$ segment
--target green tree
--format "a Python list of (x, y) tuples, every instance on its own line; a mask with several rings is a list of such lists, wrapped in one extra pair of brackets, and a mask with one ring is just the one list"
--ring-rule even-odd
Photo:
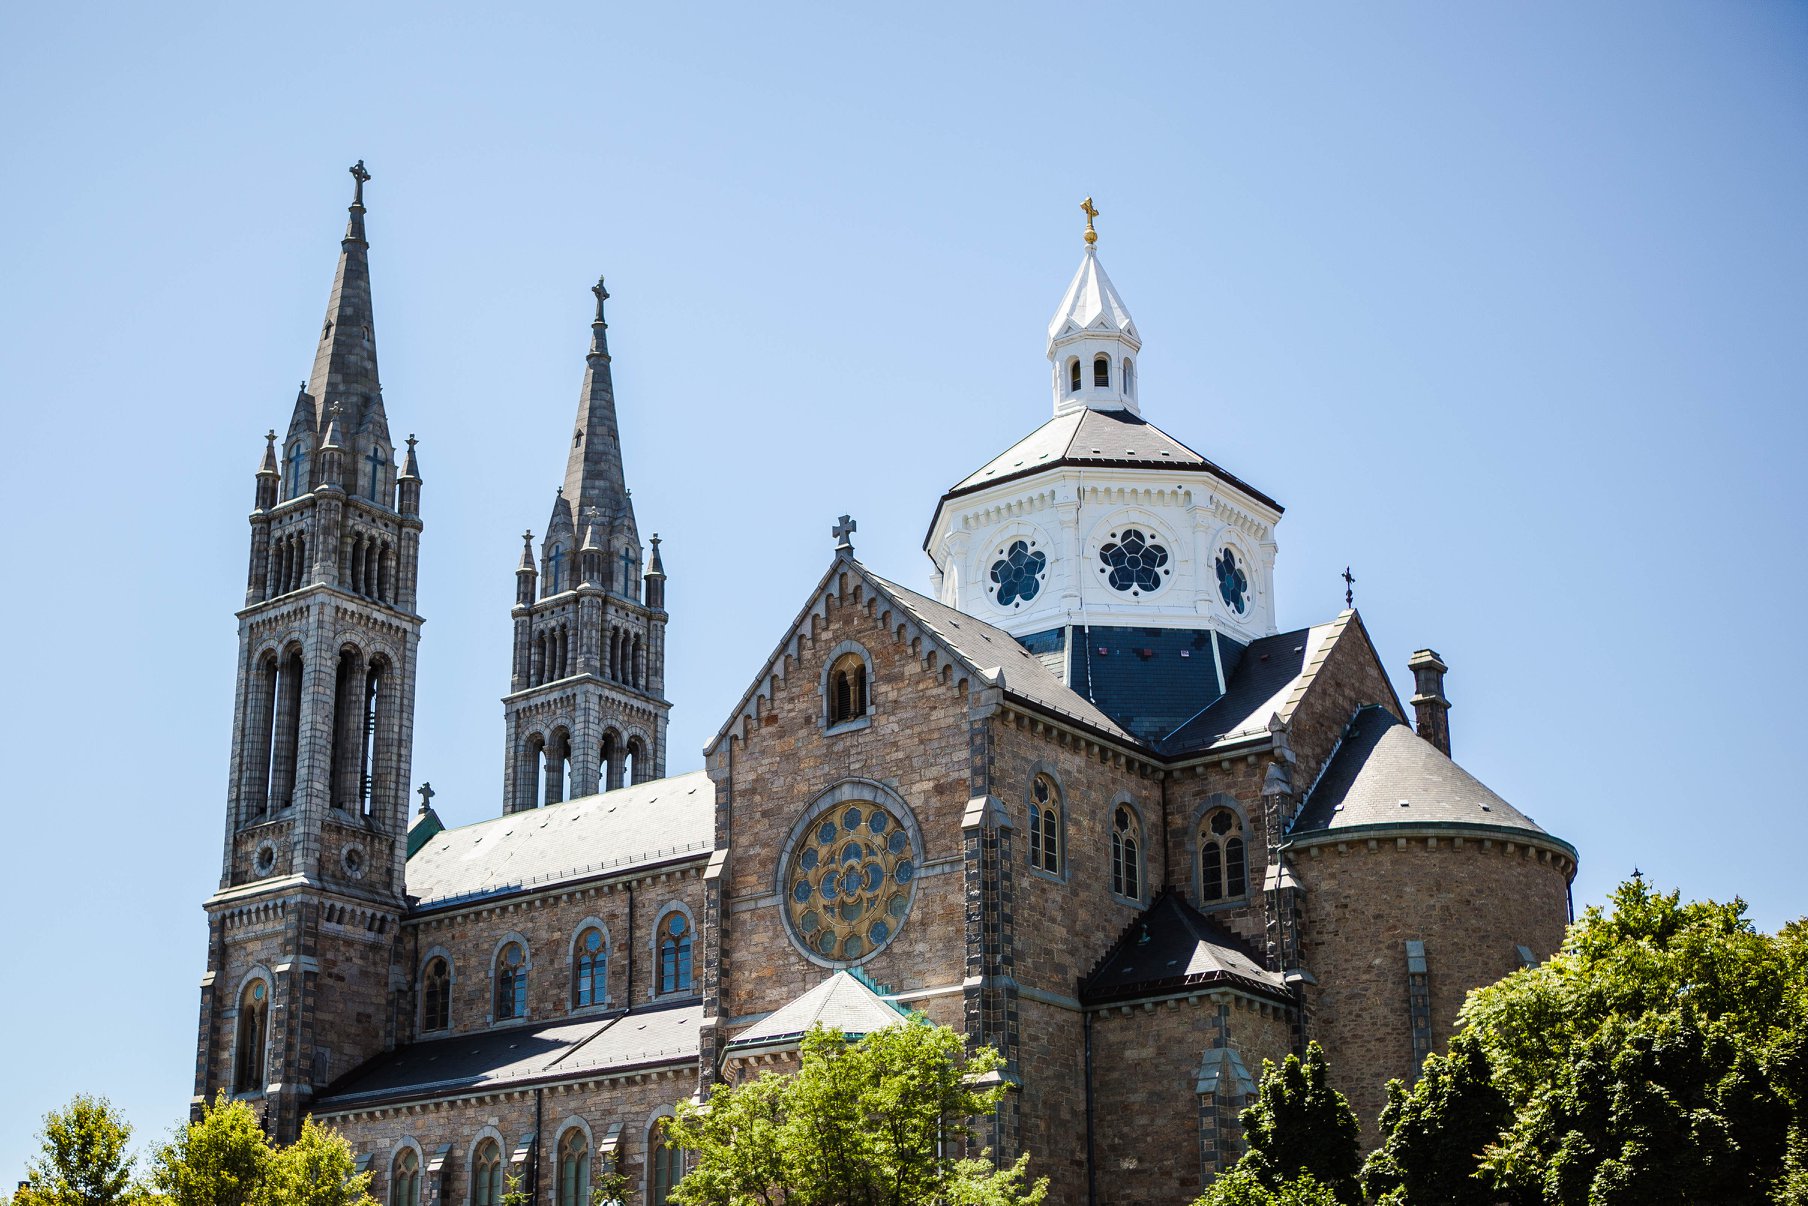
[(914, 1206), (934, 1202), (955, 1206), (1038, 1206), (1046, 1192), (1046, 1178), (1028, 1183), (1027, 1154), (1010, 1167), (995, 1169), (988, 1160), (960, 1158), (972, 1136), (971, 1119), (991, 1113), (1006, 1091), (1000, 1083), (981, 1089), (978, 1084), (1003, 1065), (996, 1052), (983, 1048), (968, 1057), (962, 1037), (950, 1029), (915, 1020), (849, 1043), (839, 1031), (815, 1028), (802, 1040), (799, 1069), (790, 1075), (769, 1073), (737, 1086), (718, 1085), (705, 1108), (681, 1102), (667, 1130), (668, 1141), (692, 1153), (694, 1164), (673, 1195), (683, 1206)]
[(1267, 1184), (1251, 1170), (1236, 1168), (1216, 1178), (1205, 1195), (1195, 1201), (1194, 1206), (1339, 1206), (1339, 1199), (1333, 1191), (1308, 1174)]
[(1361, 1159), (1359, 1125), (1344, 1096), (1331, 1087), (1329, 1069), (1322, 1046), (1310, 1042), (1304, 1062), (1290, 1054), (1280, 1067), (1265, 1059), (1257, 1100), (1240, 1114), (1248, 1149), (1235, 1167), (1273, 1190), (1307, 1173), (1342, 1202), (1352, 1204), (1362, 1201), (1358, 1181)]
[(302, 1130), (295, 1143), (272, 1152), (253, 1199), (260, 1206), (377, 1206), (368, 1192), (372, 1174), (355, 1172), (355, 1156), (348, 1142), (336, 1131), (309, 1118), (304, 1120)]
[(263, 1206), (259, 1189), (274, 1155), (257, 1117), (246, 1102), (228, 1099), (223, 1091), (211, 1105), (204, 1106), (202, 1117), (177, 1130), (171, 1141), (156, 1153), (150, 1179), (152, 1188), (173, 1206)]
[(1449, 1054), (1428, 1056), (1419, 1079), (1409, 1091), (1398, 1079), (1387, 1084), (1389, 1100), (1379, 1119), (1383, 1145), (1369, 1156), (1361, 1175), (1364, 1190), (1372, 1197), (1415, 1206), (1487, 1206), (1497, 1200), (1490, 1177), (1477, 1176), (1486, 1149), (1497, 1142), (1510, 1117), (1505, 1097), (1492, 1083), (1487, 1057), (1474, 1033), (1464, 1031), (1454, 1037)]
[(13, 1197), (16, 1206), (112, 1206), (138, 1196), (133, 1179), (133, 1160), (126, 1150), (133, 1129), (105, 1098), (77, 1094), (62, 1111), (53, 1110), (44, 1117), (40, 1155), (27, 1168), (25, 1180)]
[(1802, 1150), (1803, 1103), (1808, 1096), (1808, 945), (1800, 922), (1771, 937), (1758, 932), (1744, 916), (1744, 903), (1679, 902), (1678, 893), (1657, 893), (1635, 878), (1615, 891), (1611, 911), (1592, 907), (1571, 930), (1563, 950), (1549, 962), (1472, 993), (1461, 1018), (1491, 1065), (1494, 1084), (1504, 1092), (1513, 1117), (1483, 1166), (1516, 1199), (1568, 1204), (1762, 1203), (1800, 1190), (1800, 1175), (1786, 1183), (1789, 1152)]

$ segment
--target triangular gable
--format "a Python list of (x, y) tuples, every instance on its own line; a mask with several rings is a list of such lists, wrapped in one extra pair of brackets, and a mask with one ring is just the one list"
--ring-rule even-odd
[(908, 1012), (883, 997), (871, 986), (870, 979), (842, 969), (733, 1038), (729, 1044), (730, 1051), (793, 1042), (819, 1024), (836, 1029), (851, 1038), (858, 1038), (906, 1020)]

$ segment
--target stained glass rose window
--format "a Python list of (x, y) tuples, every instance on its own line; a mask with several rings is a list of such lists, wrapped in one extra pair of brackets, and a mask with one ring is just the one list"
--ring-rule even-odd
[(920, 856), (905, 825), (887, 807), (871, 801), (857, 800), (837, 804), (817, 818), (794, 842), (788, 857), (785, 878), (785, 907), (795, 938), (818, 958), (836, 962), (856, 962), (878, 950), (896, 934), (908, 914)]
[(1167, 549), (1139, 529), (1128, 528), (1114, 533), (1099, 552), (1100, 572), (1106, 574), (1108, 584), (1115, 590), (1136, 595), (1156, 591), (1171, 571), (1168, 567), (1171, 558)]
[(1046, 568), (1047, 559), (1044, 553), (1033, 550), (1033, 543), (1015, 539), (1006, 549), (999, 550), (1001, 555), (991, 566), (990, 578), (995, 587), (995, 597), (1000, 606), (1013, 607), (1034, 599), (1039, 592), (1041, 576)]

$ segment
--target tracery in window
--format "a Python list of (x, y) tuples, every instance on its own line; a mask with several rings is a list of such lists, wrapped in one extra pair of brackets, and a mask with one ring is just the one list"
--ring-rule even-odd
[(479, 1143), (473, 1156), (471, 1197), (473, 1206), (500, 1206), (503, 1193), (502, 1153), (499, 1143), (493, 1138), (485, 1138)]
[(908, 914), (918, 858), (906, 828), (890, 810), (872, 801), (855, 800), (821, 814), (796, 840), (786, 864), (787, 910), (795, 938), (816, 955), (835, 961), (855, 961), (867, 956), (891, 939)]
[(239, 1003), (237, 1061), (234, 1085), (235, 1092), (244, 1093), (261, 1091), (264, 1087), (266, 1064), (268, 1003), (268, 983), (259, 977), (245, 987)]
[(1047, 567), (1047, 557), (1043, 552), (1034, 550), (1034, 541), (1019, 539), (1011, 542), (1007, 547), (998, 549), (998, 559), (990, 566), (990, 576), (997, 603), (1003, 607), (1015, 607), (1035, 598), (1041, 586), (1041, 577)]
[(655, 1206), (664, 1206), (672, 1201), (671, 1192), (683, 1175), (683, 1154), (681, 1149), (666, 1146), (663, 1119), (655, 1120), (649, 1134), (649, 1201)]
[(1239, 898), (1247, 893), (1246, 847), (1241, 819), (1230, 809), (1220, 808), (1208, 813), (1201, 827), (1200, 842), (1202, 880), (1201, 899), (1208, 902)]
[(1134, 811), (1127, 805), (1120, 804), (1115, 811), (1111, 837), (1112, 887), (1114, 893), (1130, 899), (1140, 899), (1141, 875), (1140, 858), (1141, 846), (1140, 823)]
[(392, 1166), (389, 1206), (420, 1206), (420, 1167), (418, 1154), (413, 1147), (404, 1147), (395, 1157)]
[(658, 933), (658, 943), (661, 993), (671, 993), (690, 990), (692, 985), (692, 937), (689, 918), (681, 911), (673, 910), (662, 919)]
[(1058, 788), (1047, 775), (1037, 774), (1032, 783), (1028, 830), (1030, 865), (1039, 870), (1059, 874), (1061, 865), (1060, 836), (1060, 820), (1061, 800)]
[(527, 1012), (527, 984), (528, 974), (525, 953), (520, 943), (511, 941), (505, 945), (497, 957), (495, 976), (495, 1017), (497, 1021), (525, 1017)]
[(1113, 533), (1099, 551), (1100, 569), (1112, 589), (1135, 596), (1155, 591), (1172, 571), (1169, 567), (1170, 555), (1165, 547), (1137, 528), (1127, 528)]
[(574, 976), (574, 1006), (581, 1007), (605, 1004), (606, 998), (608, 952), (603, 933), (599, 928), (589, 927), (577, 940)]
[(558, 1151), (558, 1179), (555, 1206), (589, 1206), (589, 1143), (583, 1131), (575, 1126), (567, 1130), (561, 1139)]
[(1237, 556), (1233, 549), (1225, 546), (1216, 559), (1215, 567), (1221, 598), (1226, 605), (1241, 615), (1247, 610), (1248, 577), (1245, 571), (1239, 564)]
[(829, 725), (835, 725), (849, 722), (866, 716), (868, 705), (868, 686), (865, 658), (859, 652), (849, 652), (836, 659), (829, 674)]
[(450, 971), (448, 962), (445, 958), (436, 956), (428, 962), (422, 976), (422, 1030), (427, 1031), (447, 1029), (450, 1023)]

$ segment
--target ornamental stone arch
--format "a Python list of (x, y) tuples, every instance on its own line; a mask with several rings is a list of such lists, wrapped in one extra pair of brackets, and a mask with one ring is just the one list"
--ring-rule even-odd
[[(1225, 792), (1214, 792), (1209, 794), (1191, 810), (1185, 836), (1188, 872), (1188, 895), (1199, 909), (1217, 909), (1247, 902), (1255, 879), (1253, 832), (1250, 811), (1235, 797)], [(1208, 901), (1203, 891), (1202, 832), (1207, 817), (1221, 809), (1235, 816), (1238, 825), (1235, 835), (1243, 841), (1245, 888), (1243, 892)]]
[(1056, 835), (1059, 871), (1051, 872), (1032, 862), (1030, 869), (1038, 875), (1064, 882), (1068, 881), (1071, 862), (1068, 856), (1069, 794), (1059, 763), (1046, 759), (1039, 759), (1031, 763), (1028, 774), (1022, 785), (1020, 814), (1024, 822), (1022, 844), (1025, 852), (1023, 857), (1027, 859), (1034, 848), (1029, 825), (1031, 807), (1036, 806), (1035, 789), (1038, 777), (1047, 777), (1058, 794)]
[[(496, 1144), (500, 1166), (506, 1168), (510, 1150), (509, 1143), (495, 1125), (484, 1124), (473, 1136), (465, 1155), (466, 1175), (465, 1182), (465, 1206), (476, 1206), (477, 1171), (476, 1160), (486, 1141), (492, 1141)], [(499, 1206), (498, 1202), (490, 1206)]]
[(1111, 798), (1106, 811), (1107, 860), (1115, 857), (1114, 847), (1119, 835), (1116, 825), (1120, 808), (1126, 809), (1134, 820), (1135, 845), (1134, 864), (1137, 891), (1133, 894), (1117, 891), (1115, 868), (1111, 887), (1113, 896), (1119, 900), (1143, 908), (1151, 898), (1151, 886), (1148, 878), (1150, 830), (1141, 803), (1128, 791), (1121, 790)]
[[(840, 641), (825, 655), (819, 674), (818, 686), (819, 704), (817, 718), (817, 727), (842, 732), (868, 726), (876, 709), (877, 676), (870, 650), (862, 643), (849, 639)], [(865, 665), (865, 709), (855, 716), (841, 721), (832, 721), (833, 692), (830, 680), (837, 664), (850, 655), (857, 655)]]
[(1182, 509), (1164, 513), (1133, 502), (1112, 507), (1090, 525), (1081, 542), (1080, 590), (1098, 597), (1124, 601), (1162, 597), (1174, 586), (1184, 587), (1189, 576), (1186, 570), (1191, 559), (1191, 525)]
[[(786, 931), (797, 951), (813, 964), (834, 970), (858, 966), (874, 958), (909, 921), (921, 868), (928, 855), (915, 812), (897, 791), (872, 779), (849, 777), (820, 792), (803, 811), (786, 837), (775, 872), (774, 891), (779, 896)], [(816, 914), (821, 930), (812, 927), (811, 900), (831, 892), (840, 895), (849, 885), (829, 882), (829, 860), (821, 851), (826, 842), (840, 849), (857, 842), (864, 852), (850, 864), (845, 849), (835, 859), (838, 878), (852, 871), (863, 877), (862, 887), (843, 896), (843, 903), (863, 906), (859, 915), (850, 919), (843, 909), (838, 920), (871, 930), (875, 923), (884, 922), (884, 934), (865, 933), (859, 949), (848, 951), (846, 925), (836, 925), (825, 908)], [(848, 823), (853, 814), (849, 806), (861, 806), (861, 815), (851, 828)], [(825, 949), (825, 937), (834, 936), (834, 950)], [(884, 813), (883, 827), (876, 813)]]
[(978, 585), (988, 603), (1003, 615), (1043, 602), (1057, 577), (1069, 568), (1060, 565), (1060, 545), (1039, 523), (1024, 517), (1012, 517), (972, 542), (965, 571), (968, 580)]
[[(675, 898), (663, 901), (653, 913), (653, 922), (647, 945), (651, 974), (648, 978), (648, 1000), (664, 997), (677, 998), (693, 994), (696, 989), (697, 964), (702, 955), (702, 942), (693, 911), (684, 901)], [(665, 991), (661, 987), (663, 972), (660, 949), (667, 919), (675, 915), (684, 917), (691, 951), (691, 980), (689, 986)]]

